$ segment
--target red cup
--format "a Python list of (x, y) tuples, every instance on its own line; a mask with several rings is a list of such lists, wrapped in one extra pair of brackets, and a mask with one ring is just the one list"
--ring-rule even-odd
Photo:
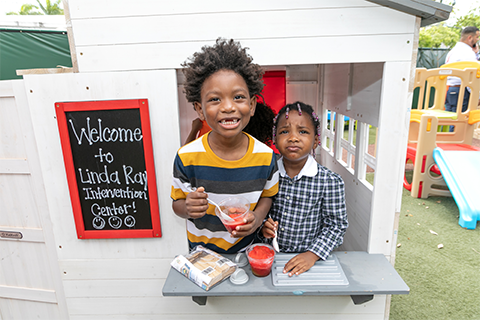
[(267, 244), (262, 244), (253, 244), (247, 248), (246, 252), (251, 268), (253, 274), (258, 277), (264, 277), (270, 274), (275, 255), (273, 247)]

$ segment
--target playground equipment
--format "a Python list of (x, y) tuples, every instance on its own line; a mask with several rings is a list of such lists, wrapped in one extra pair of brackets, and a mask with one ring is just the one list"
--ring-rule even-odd
[(436, 147), (433, 152), (433, 157), (438, 166), (459, 209), (459, 224), (463, 227), (469, 229), (475, 229), (477, 223), (480, 219), (480, 197), (478, 197), (478, 188), (476, 185), (480, 179), (480, 171), (478, 166), (480, 162), (480, 151), (475, 152), (461, 151), (446, 151)]
[[(478, 102), (480, 87), (480, 63), (474, 62), (459, 62), (445, 65), (440, 68), (427, 70), (423, 68), (416, 70), (415, 86), (420, 88), (420, 93), (416, 110), (412, 110), (410, 121), (410, 127), (406, 161), (412, 161), (414, 165), (413, 176), (410, 184), (404, 176), (404, 187), (411, 192), (412, 197), (421, 198), (426, 198), (431, 195), (444, 196), (453, 196), (460, 210), (459, 225), (471, 229), (476, 227), (475, 208), (480, 208), (480, 204), (473, 201), (476, 197), (467, 195), (474, 189), (470, 188), (473, 174), (480, 172), (480, 168), (473, 166), (469, 167), (470, 175), (461, 173), (458, 168), (465, 168), (467, 159), (476, 159), (480, 153), (480, 149), (471, 145), (474, 129), (474, 124), (480, 121), (480, 110), (476, 110)], [(460, 106), (456, 112), (448, 112), (443, 110), (446, 91), (446, 76), (458, 76), (462, 81), (458, 101), (463, 101), (465, 87), (471, 88), (471, 94), (467, 110), (463, 113)], [(451, 152), (460, 152), (461, 158), (450, 156)], [(450, 126), (454, 126), (454, 132), (446, 131)], [(436, 163), (437, 159), (443, 164), (440, 168)], [(433, 103), (429, 100), (434, 97)]]
[[(417, 68), (415, 77), (414, 88), (420, 88), (416, 109), (412, 108), (408, 143), (418, 143), (418, 131), (421, 115), (426, 114), (434, 115), (438, 117), (440, 126), (454, 126), (454, 132), (440, 132), (437, 138), (438, 142), (451, 143), (471, 144), (474, 130), (473, 124), (478, 121), (480, 111), (476, 110), (478, 104), (480, 88), (480, 62), (463, 61), (443, 65), (439, 68), (433, 69)], [(462, 112), (461, 108), (457, 108), (456, 112), (449, 112), (444, 110), (445, 97), (447, 89), (446, 81), (448, 76), (454, 76), (461, 79), (458, 101), (463, 101), (465, 88), (469, 87), (471, 91), (468, 107), (466, 111)], [(434, 96), (433, 103), (430, 99)], [(432, 89), (436, 91), (432, 95)]]

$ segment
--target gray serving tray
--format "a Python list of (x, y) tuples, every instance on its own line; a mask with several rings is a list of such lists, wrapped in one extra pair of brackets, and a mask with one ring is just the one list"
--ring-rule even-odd
[(335, 255), (331, 255), (324, 261), (317, 261), (311, 269), (299, 275), (294, 275), (290, 277), (286, 274), (283, 273), (284, 265), (297, 254), (284, 254), (282, 255), (276, 255), (272, 267), (272, 280), (274, 286), (319, 286), (326, 285), (330, 286), (339, 285), (348, 285), (349, 282), (343, 270), (339, 261)]

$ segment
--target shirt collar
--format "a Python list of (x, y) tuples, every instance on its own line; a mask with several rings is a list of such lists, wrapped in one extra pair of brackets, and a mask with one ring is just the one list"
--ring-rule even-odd
[[(293, 180), (298, 180), (302, 178), (304, 176), (308, 176), (312, 177), (316, 175), (318, 171), (318, 168), (316, 160), (310, 155), (309, 154), (306, 162), (304, 166), (297, 176), (294, 177)], [(277, 160), (277, 163), (280, 175), (283, 177), (288, 177), (283, 162), (283, 157), (281, 157), (281, 158)]]
[(473, 48), (471, 46), (464, 42), (460, 41), (458, 42), (459, 46), (463, 46), (467, 48), (468, 48), (473, 51)]

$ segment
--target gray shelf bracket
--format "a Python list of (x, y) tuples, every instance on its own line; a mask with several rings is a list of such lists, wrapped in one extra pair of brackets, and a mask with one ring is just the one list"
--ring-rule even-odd
[(375, 295), (351, 295), (351, 298), (355, 305), (363, 304), (364, 303), (373, 300), (374, 296)]
[(206, 305), (207, 300), (207, 296), (192, 296), (192, 300), (199, 305), (202, 306)]

